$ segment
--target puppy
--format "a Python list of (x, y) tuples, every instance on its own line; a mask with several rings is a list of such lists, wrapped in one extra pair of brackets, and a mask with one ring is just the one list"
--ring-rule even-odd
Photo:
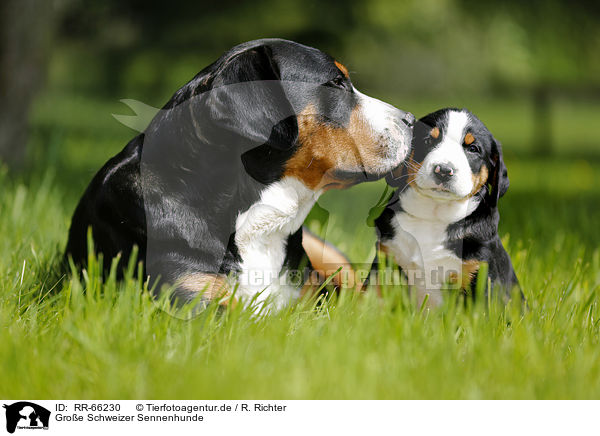
[[(478, 118), (466, 109), (445, 108), (427, 115), (416, 123), (413, 135), (413, 148), (405, 163), (386, 178), (389, 185), (397, 188), (383, 212), (375, 222), (378, 235), (378, 249), (394, 259), (416, 295), (418, 303), (422, 304), (427, 296), (427, 306), (433, 307), (441, 304), (445, 290), (474, 291), (478, 272), (482, 262), (486, 262), (493, 289), (499, 289), (502, 299), (507, 300), (514, 288), (519, 286), (511, 261), (498, 236), (498, 200), (507, 192), (509, 181), (500, 144)], [(372, 274), (378, 270), (379, 253), (373, 264)]]
[(66, 253), (77, 265), (84, 266), (88, 250), (86, 234), (91, 227), (96, 250), (108, 260), (120, 254), (122, 264), (129, 258), (136, 244), (147, 275), (157, 290), (164, 284), (174, 287), (174, 298), (181, 303), (193, 300), (201, 293), (211, 300), (236, 290), (236, 296), (261, 302), (269, 297), (275, 307), (280, 307), (298, 296), (303, 283), (290, 283), (286, 278), (287, 272), (312, 270), (311, 260), (305, 255), (334, 253), (323, 242), (308, 234), (303, 237), (302, 223), (321, 194), (330, 189), (346, 188), (354, 184), (383, 177), (402, 162), (409, 150), (414, 119), (412, 115), (361, 93), (353, 87), (346, 67), (330, 56), (316, 49), (280, 39), (263, 39), (242, 44), (231, 49), (180, 89), (154, 118), (144, 132), (133, 139), (95, 175), (79, 203), (72, 219)]

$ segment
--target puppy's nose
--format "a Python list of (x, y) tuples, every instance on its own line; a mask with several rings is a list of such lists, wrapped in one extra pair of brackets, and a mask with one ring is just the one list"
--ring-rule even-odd
[(414, 125), (415, 121), (415, 117), (412, 113), (408, 112), (402, 117), (402, 122), (409, 127), (411, 127)]
[(434, 166), (433, 174), (435, 180), (439, 183), (443, 183), (448, 181), (455, 174), (456, 170), (452, 165), (445, 163), (441, 163)]

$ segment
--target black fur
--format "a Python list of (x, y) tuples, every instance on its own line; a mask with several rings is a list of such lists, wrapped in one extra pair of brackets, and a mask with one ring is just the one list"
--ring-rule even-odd
[[(473, 174), (478, 174), (484, 164), (489, 171), (488, 181), (475, 195), (480, 201), (478, 206), (469, 216), (448, 226), (445, 247), (464, 260), (474, 260), (487, 263), (489, 267), (488, 275), (492, 283), (492, 289), (500, 289), (504, 299), (510, 297), (510, 291), (520, 287), (509, 256), (502, 245), (498, 232), (499, 215), (498, 201), (506, 192), (509, 186), (507, 170), (503, 160), (501, 145), (475, 115), (463, 109), (468, 115), (468, 130), (476, 139), (474, 144), (478, 148), (478, 152), (469, 152), (467, 144), (463, 144)], [(461, 111), (454, 108), (445, 108), (432, 113), (420, 119), (414, 127), (412, 157), (415, 162), (422, 162), (430, 151), (440, 143), (446, 130), (447, 115), (450, 110)], [(407, 176), (395, 172), (386, 178), (389, 185), (397, 188), (383, 213), (375, 221), (379, 239), (378, 244), (383, 244), (394, 237), (394, 230), (391, 223), (395, 214), (403, 211), (399, 195), (406, 189), (412, 189), (407, 184)], [(438, 138), (433, 138), (430, 133), (434, 127), (439, 128), (440, 134)], [(372, 274), (377, 271), (379, 261), (377, 256), (372, 265)], [(476, 275), (471, 284), (471, 289), (475, 289)]]
[[(351, 86), (330, 56), (318, 50), (292, 42), (276, 39), (265, 39), (242, 44), (229, 51), (176, 92), (143, 133), (134, 138), (121, 152), (107, 162), (90, 183), (74, 213), (65, 252), (79, 266), (85, 265), (88, 251), (86, 233), (91, 226), (96, 251), (108, 260), (121, 253), (118, 274), (130, 256), (134, 245), (139, 246), (139, 257), (155, 279), (160, 276), (164, 282), (172, 283), (186, 274), (200, 272), (225, 274), (237, 271), (240, 259), (234, 241), (236, 216), (256, 202), (265, 186), (281, 178), (285, 164), (298, 148), (298, 127), (295, 112), (309, 102), (317, 108), (324, 119), (339, 125), (345, 124), (355, 104), (351, 93), (338, 93), (330, 99), (317, 99), (300, 87), (288, 86), (285, 90), (283, 84), (298, 82), (319, 85)], [(301, 230), (288, 237), (286, 267), (295, 270), (305, 257)], [(261, 83), (256, 86), (235, 86), (247, 82)], [(194, 127), (202, 122), (202, 130)]]

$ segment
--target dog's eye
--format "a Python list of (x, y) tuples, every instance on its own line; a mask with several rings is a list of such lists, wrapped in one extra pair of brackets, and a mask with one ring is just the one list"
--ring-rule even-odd
[(469, 152), (480, 154), (478, 153), (481, 153), (481, 149), (477, 144), (473, 143), (472, 143), (466, 147)]
[(348, 81), (345, 77), (339, 76), (330, 81), (330, 82), (333, 86), (346, 90), (350, 90), (349, 86)]

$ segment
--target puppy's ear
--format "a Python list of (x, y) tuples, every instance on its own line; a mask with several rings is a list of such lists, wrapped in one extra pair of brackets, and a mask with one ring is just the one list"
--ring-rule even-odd
[(491, 176), (489, 180), (488, 193), (488, 202), (492, 207), (496, 207), (499, 199), (501, 197), (507, 192), (509, 185), (509, 180), (506, 167), (503, 158), (501, 143), (495, 139), (492, 140), (491, 161), (492, 167)]
[[(230, 135), (234, 135), (239, 143), (243, 144), (248, 150), (260, 145), (265, 145), (280, 150), (290, 150), (296, 141), (298, 133), (298, 126), (294, 111), (285, 93), (281, 81), (279, 66), (269, 46), (256, 46), (230, 56), (216, 72), (206, 103), (213, 126), (222, 129), (223, 139), (230, 139)], [(219, 134), (218, 130), (212, 132)]]

